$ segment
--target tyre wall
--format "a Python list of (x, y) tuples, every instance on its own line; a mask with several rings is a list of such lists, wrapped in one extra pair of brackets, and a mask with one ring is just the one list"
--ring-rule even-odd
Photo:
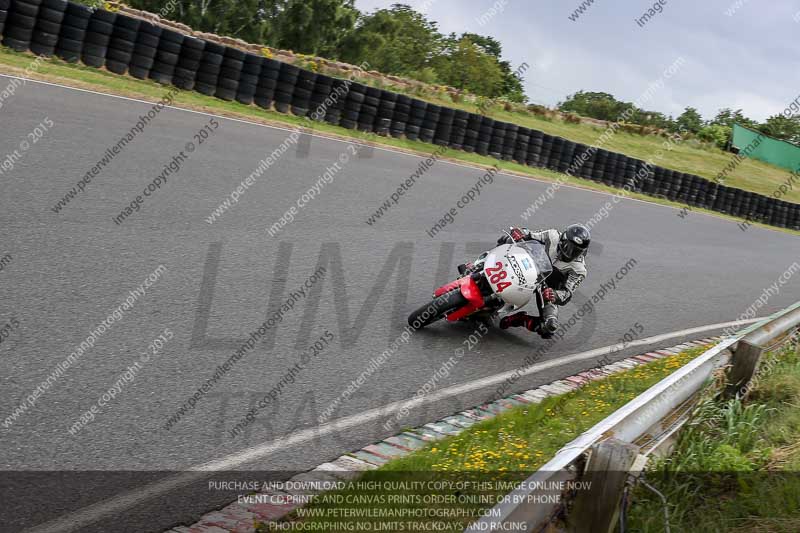
[(226, 100), (301, 116), (339, 126), (385, 136), (402, 137), (503, 160), (568, 173), (592, 181), (776, 226), (800, 230), (800, 205), (719, 184), (704, 178), (648, 164), (641, 160), (458, 109), (453, 109), (352, 81), (338, 79), (227, 46), (197, 38), (132, 17), (61, 0), (0, 0), (0, 34), (3, 44), (17, 51), (30, 51), (38, 55), (51, 56), (124, 75), (170, 85)]

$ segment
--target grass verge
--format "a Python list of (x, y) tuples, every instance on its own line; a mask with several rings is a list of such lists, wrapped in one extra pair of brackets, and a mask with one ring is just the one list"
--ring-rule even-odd
[[(761, 366), (762, 370), (749, 398), (744, 402), (738, 399), (722, 402), (712, 398), (705, 399), (698, 407), (688, 427), (681, 434), (675, 452), (648, 470), (647, 480), (667, 497), (671, 531), (716, 532), (800, 532), (800, 355), (796, 343), (774, 353)], [(665, 531), (662, 501), (646, 488), (639, 486), (632, 495), (626, 531), (647, 533)]]
[[(706, 348), (699, 347), (595, 381), (567, 394), (548, 398), (540, 403), (516, 407), (493, 418), (476, 424), (457, 435), (430, 443), (424, 448), (388, 463), (379, 469), (363, 473), (357, 480), (360, 485), (319, 495), (308, 505), (291, 513), (279, 524), (261, 524), (259, 531), (311, 530), (322, 531), (461, 531), (521, 481), (544, 464), (563, 446), (641, 393), (694, 358)], [(428, 482), (432, 480), (446, 482), (440, 490), (427, 486), (398, 492), (392, 482)], [(391, 498), (399, 494), (410, 496), (411, 501)], [(471, 482), (469, 487), (458, 487), (458, 482)], [(366, 489), (368, 483), (379, 484), (378, 488)], [(432, 495), (439, 499), (425, 502)], [(386, 530), (387, 521), (394, 525)]]
[[(0, 46), (0, 72), (100, 92), (154, 101), (163, 97), (168, 89), (154, 82), (139, 80), (129, 76), (120, 76), (104, 70), (65, 62), (57, 58), (39, 59), (29, 53), (22, 53)], [(191, 91), (179, 91), (175, 97), (173, 106), (278, 126), (309, 126), (310, 122), (300, 117), (233, 102), (228, 102)], [(502, 170), (522, 176), (551, 181), (560, 180), (573, 186), (617, 194), (619, 189), (546, 169), (536, 168), (460, 151), (448, 149), (442, 154), (442, 159), (486, 167), (497, 165)], [(403, 151), (428, 156), (438, 147), (423, 142), (379, 136), (322, 123), (313, 123), (313, 129), (324, 135), (391, 147)], [(727, 184), (768, 195), (786, 180), (785, 171), (757, 162), (745, 161)], [(589, 144), (595, 141), (601, 132), (596, 128), (586, 125), (563, 124), (569, 131), (557, 132), (544, 127), (551, 122), (531, 116), (531, 123), (525, 125)], [(619, 132), (612, 141), (632, 145), (640, 145), (641, 152), (626, 152), (619, 146), (609, 144), (604, 148), (622, 151), (636, 157), (647, 158), (661, 148), (661, 139), (654, 137), (650, 140), (645, 137)], [(698, 153), (680, 165), (666, 164), (681, 171), (704, 175), (692, 164), (710, 156), (708, 151), (691, 149)], [(686, 207), (681, 203), (631, 192), (628, 197), (679, 208)], [(700, 212), (736, 221), (743, 219), (704, 209), (687, 207), (687, 211)], [(759, 179), (744, 178), (747, 170), (754, 170), (750, 165), (757, 165)], [(788, 230), (753, 222), (753, 225), (800, 235), (800, 231)], [(498, 112), (496, 118), (522, 123), (517, 116), (503, 116), (503, 112)], [(730, 155), (720, 153), (719, 168), (724, 167)], [(800, 189), (791, 192), (796, 196), (784, 198), (790, 201), (800, 201)], [(580, 128), (592, 130), (591, 134), (576, 135)], [(679, 154), (690, 149), (685, 146), (674, 149)], [(5, 104), (13, 100), (7, 98)]]

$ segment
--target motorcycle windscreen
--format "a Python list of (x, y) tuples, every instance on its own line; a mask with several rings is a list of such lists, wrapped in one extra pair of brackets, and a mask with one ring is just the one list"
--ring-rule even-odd
[(516, 243), (516, 245), (524, 249), (529, 255), (535, 266), (538, 275), (537, 280), (537, 284), (540, 283), (552, 273), (553, 267), (544, 245), (537, 241), (523, 241), (525, 242)]

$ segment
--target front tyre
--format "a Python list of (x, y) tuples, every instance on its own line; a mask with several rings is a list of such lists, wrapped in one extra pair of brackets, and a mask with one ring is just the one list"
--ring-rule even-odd
[(447, 314), (464, 306), (468, 303), (466, 299), (462, 294), (460, 289), (455, 289), (433, 299), (430, 303), (419, 308), (409, 315), (408, 320), (408, 324), (417, 331), (443, 318)]

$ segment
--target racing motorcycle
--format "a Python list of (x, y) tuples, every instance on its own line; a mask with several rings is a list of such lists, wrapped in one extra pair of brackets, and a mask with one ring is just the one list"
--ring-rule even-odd
[(534, 296), (540, 298), (545, 279), (553, 272), (553, 266), (543, 243), (535, 240), (525, 241), (522, 231), (512, 227), (510, 232), (505, 232), (511, 239), (511, 244), (503, 244), (481, 255), (467, 274), (436, 289), (433, 294), (433, 300), (415, 311), (408, 317), (408, 324), (415, 329), (421, 329), (443, 318), (451, 322), (469, 318), (488, 320), (500, 313), (509, 313), (526, 306)]

